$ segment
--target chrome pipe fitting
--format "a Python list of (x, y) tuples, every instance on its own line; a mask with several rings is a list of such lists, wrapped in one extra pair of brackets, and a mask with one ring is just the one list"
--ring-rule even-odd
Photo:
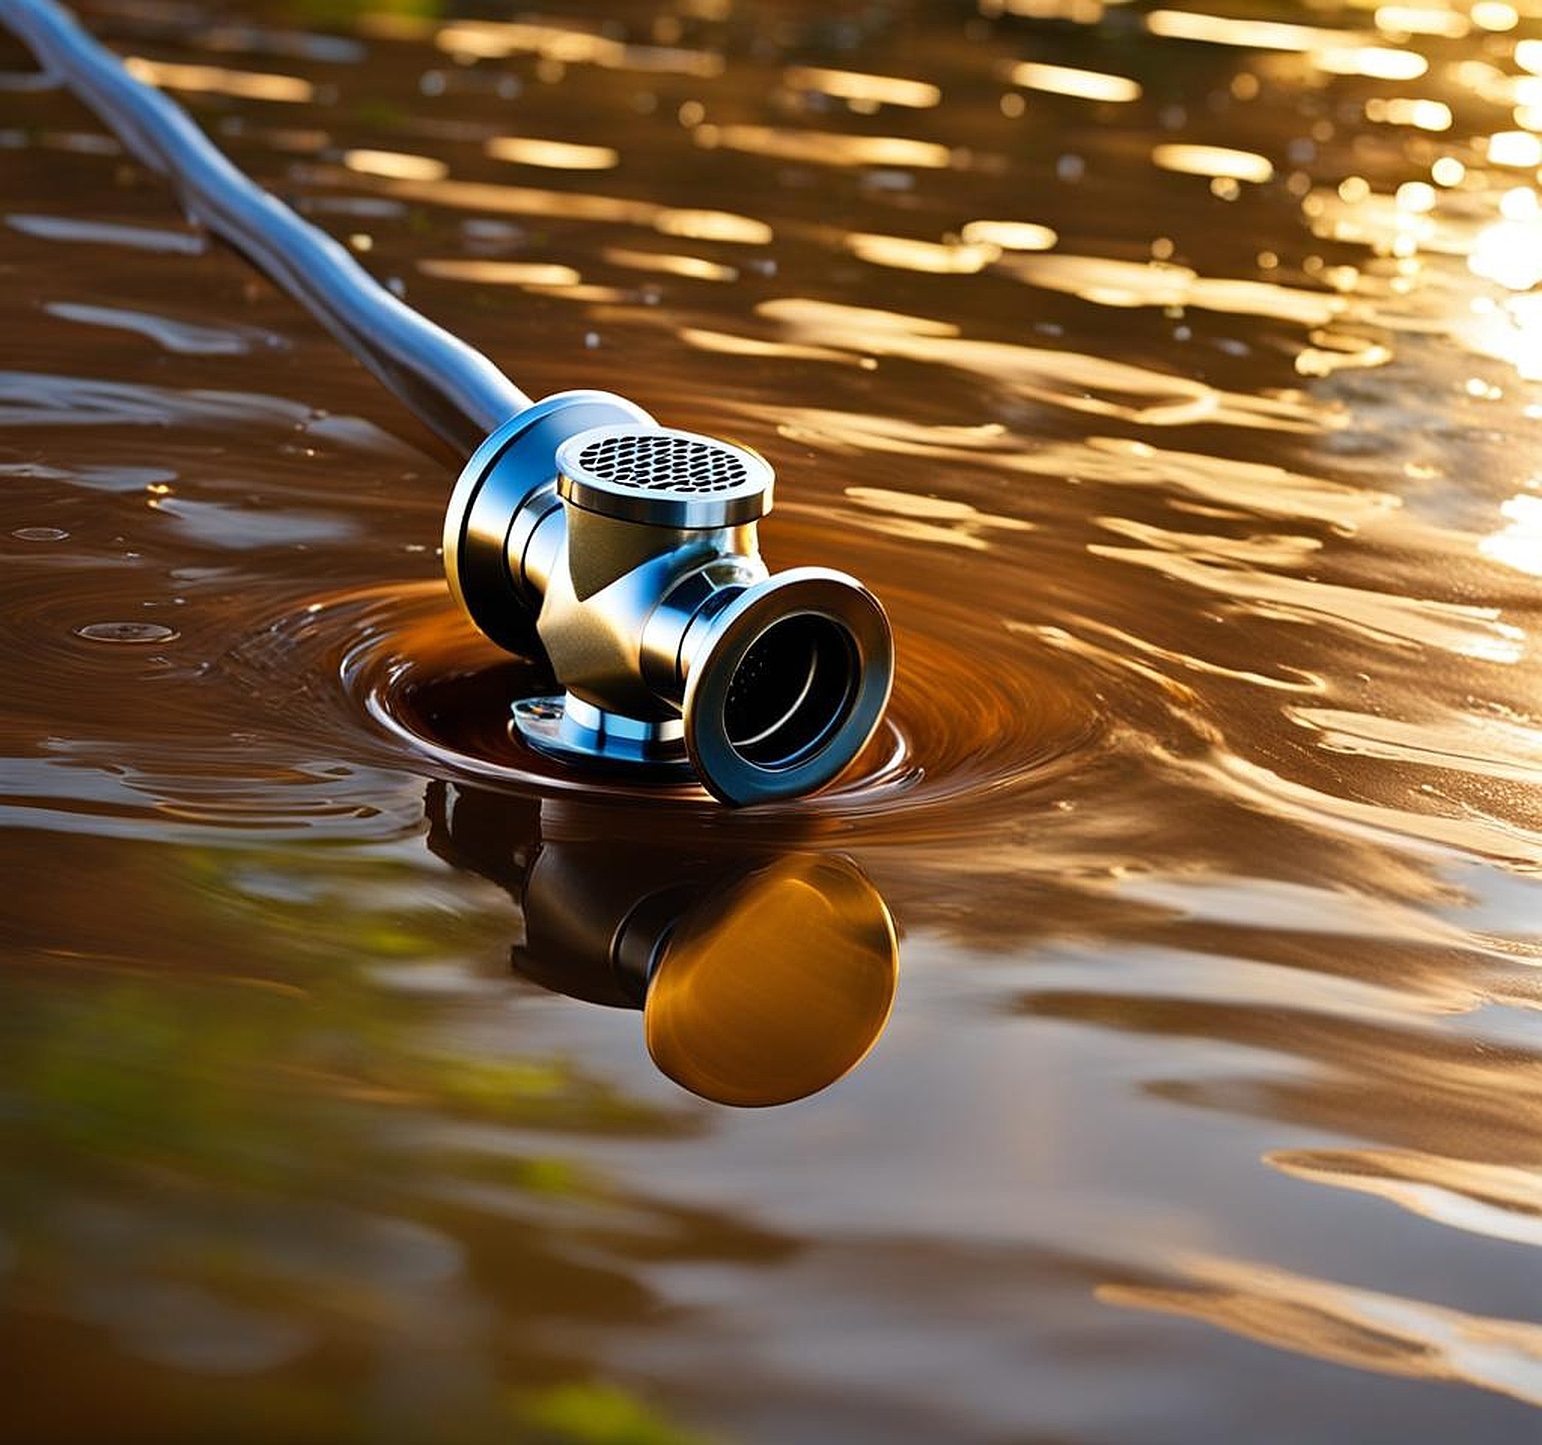
[(493, 432), (470, 459), (452, 495), (444, 528), (444, 560), (451, 590), (473, 621), (495, 644), (524, 655), (544, 650), (564, 694), (516, 701), (513, 722), (530, 746), (567, 762), (633, 767), (665, 776), (694, 776), (725, 804), (740, 805), (805, 795), (827, 785), (853, 760), (878, 726), (893, 681), (893, 641), (881, 604), (857, 580), (837, 571), (808, 567), (771, 575), (759, 556), (756, 523), (772, 508), (773, 470), (749, 448), (659, 425), (641, 408), (609, 392), (577, 391), (546, 397)]

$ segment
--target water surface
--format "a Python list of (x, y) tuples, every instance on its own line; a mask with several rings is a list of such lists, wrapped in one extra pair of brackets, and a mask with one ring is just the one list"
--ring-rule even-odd
[[(508, 741), (506, 705), (545, 679), (477, 638), (444, 590), (435, 544), (456, 459), (242, 260), (182, 223), (172, 198), (13, 46), (0, 51), (3, 645), (0, 1322), (10, 1434), (21, 1440), (1169, 1442), (1516, 1442), (1542, 1424), (1542, 1049), (1536, 871), (1542, 860), (1542, 301), (1542, 11), (1503, 4), (1174, 12), (1080, 0), (749, 6), (719, 0), (507, 7), (85, 0), (83, 20), (190, 107), (244, 168), (351, 245), (376, 275), (535, 390), (617, 388), (672, 424), (745, 440), (779, 468), (767, 560), (850, 569), (888, 604), (901, 654), (889, 724), (854, 770), (819, 801), (731, 815), (696, 792), (574, 779)], [(899, 991), (886, 1032), (848, 1078), (785, 1108), (735, 1110), (686, 1093), (650, 1061), (643, 1017), (545, 945), (614, 906), (610, 885), (676, 870), (741, 920), (746, 974), (779, 942), (749, 904), (768, 867), (867, 879), (901, 932)]]

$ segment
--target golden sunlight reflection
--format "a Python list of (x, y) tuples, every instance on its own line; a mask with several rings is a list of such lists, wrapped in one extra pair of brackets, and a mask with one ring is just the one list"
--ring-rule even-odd
[(618, 164), (620, 154), (609, 146), (584, 145), (542, 139), (507, 136), (498, 136), (487, 141), (484, 148), (489, 157), (510, 163), (552, 169), (577, 170), (600, 170), (612, 168)]
[(399, 198), (476, 212), (555, 217), (650, 226), (662, 209), (653, 202), (626, 198), (449, 179), (431, 180), (372, 178), (374, 190)]
[(540, 282), (529, 282), (521, 288), (531, 293), (590, 306), (615, 305), (637, 300), (636, 295), (622, 288), (588, 283), (550, 285)]
[(991, 530), (1022, 532), (1033, 530), (1033, 524), (1020, 519), (986, 513), (965, 502), (873, 487), (847, 487), (845, 495), (860, 506), (880, 515), (866, 524), (895, 536), (923, 543), (955, 546), (978, 551), (987, 549), (990, 543), (985, 533)]
[(795, 65), (784, 72), (784, 81), (790, 89), (814, 91), (864, 106), (890, 105), (921, 109), (935, 107), (941, 100), (941, 91), (936, 85), (919, 81), (865, 73)]
[(1161, 169), (1199, 176), (1257, 183), (1269, 182), (1274, 173), (1273, 166), (1267, 158), (1252, 152), (1211, 145), (1171, 143), (1156, 146), (1152, 152), (1153, 163)]
[(1058, 235), (1052, 228), (1040, 224), (1016, 221), (976, 220), (965, 224), (960, 231), (960, 239), (967, 244), (987, 244), (1011, 251), (1044, 251), (1052, 249), (1058, 243)]
[[(1302, 825), (1312, 822), (1346, 834), (1373, 832), (1461, 850), (1535, 872), (1542, 861), (1542, 832), (1474, 808), (1461, 813), (1413, 811), (1405, 805), (1368, 802), (1330, 790), (1306, 786), (1258, 764), (1234, 755), (1222, 759), (1217, 766), (1247, 804)], [(1516, 647), (1515, 659), (1524, 654), (1524, 647)]]
[(739, 274), (735, 268), (695, 256), (652, 252), (610, 247), (602, 251), (603, 259), (612, 265), (691, 279), (719, 282), (734, 282)]
[(1523, 493), (1512, 497), (1501, 505), (1500, 512), (1506, 520), (1506, 527), (1480, 540), (1479, 549), (1484, 556), (1531, 575), (1542, 577), (1542, 495)]
[(1542, 1245), (1542, 1170), (1446, 1157), (1417, 1150), (1365, 1149), (1280, 1151), (1265, 1156), (1266, 1162), (1290, 1176), (1318, 1184), (1367, 1193), (1450, 1228), (1534, 1246)]
[(780, 298), (757, 305), (756, 314), (785, 328), (791, 340), (806, 344), (844, 347), (876, 357), (890, 356), (953, 369), (985, 379), (994, 388), (1077, 412), (1154, 426), (1231, 425), (1274, 430), (1315, 431), (1328, 424), (1328, 412), (1308, 398), (1264, 396), (1227, 392), (1191, 377), (1169, 374), (1099, 355), (960, 337), (952, 324), (803, 298)]
[[(1361, 177), (1349, 177), (1334, 190), (1325, 189), (1314, 191), (1302, 199), (1301, 211), (1313, 233), (1322, 238), (1365, 246), (1381, 256), (1410, 258), (1433, 240), (1437, 229), (1428, 207), (1429, 192), (1418, 188), (1419, 183), (1404, 183), (1414, 188), (1391, 194), (1373, 192)], [(1321, 269), (1320, 276), (1346, 290), (1355, 289), (1364, 280), (1361, 268), (1346, 266)]]
[(1010, 82), (1021, 87), (1059, 95), (1105, 102), (1130, 102), (1141, 98), (1143, 88), (1135, 81), (1125, 77), (1058, 65), (1027, 61), (1014, 65), (1010, 73)]
[(726, 355), (822, 362), (872, 369), (877, 364), (871, 359), (833, 348), (753, 338), (703, 328), (683, 327), (677, 334), (681, 342), (696, 349)]
[(1472, 22), (1480, 28), (1492, 32), (1504, 32), (1514, 29), (1519, 22), (1520, 12), (1505, 0), (1478, 0), (1472, 6), (1470, 13)]
[(301, 78), (284, 75), (232, 70), (208, 65), (175, 63), (130, 56), (124, 59), (124, 68), (137, 79), (158, 87), (193, 93), (221, 94), (237, 98), (292, 103), (305, 103), (314, 99), (315, 91), (311, 83)]
[(420, 260), (416, 265), (422, 274), (436, 278), (496, 285), (566, 287), (578, 284), (581, 278), (577, 271), (565, 265), (548, 263), (502, 261), (462, 258)]
[(780, 298), (761, 303), (756, 309), (758, 313), (798, 329), (826, 328), (835, 336), (863, 345), (876, 343), (892, 337), (954, 338), (960, 335), (960, 327), (952, 322), (875, 308), (852, 306), (810, 298)]
[(1537, 192), (1528, 186), (1518, 186), (1505, 191), (1500, 199), (1500, 212), (1507, 219), (1519, 221), (1535, 221), (1542, 218), (1542, 203), (1539, 199)]
[(1080, 455), (1068, 448), (1059, 458), (1052, 454), (1044, 459), (1046, 465), (1059, 467), (1068, 474), (1090, 475), (1118, 486), (1152, 487), (1175, 490), (1210, 506), (1242, 508), (1263, 518), (1325, 523), (1344, 537), (1402, 507), (1401, 499), (1392, 493), (1337, 482), (1264, 463), (1161, 448), (1139, 440), (1109, 437), (1090, 437)]
[(363, 174), (405, 179), (436, 180), (444, 178), (449, 172), (446, 163), (433, 158), (419, 155), (371, 149), (353, 149), (344, 153), (343, 162), (350, 170)]
[(1186, 1279), (1173, 1285), (1109, 1284), (1098, 1287), (1097, 1297), (1106, 1303), (1194, 1319), (1272, 1347), (1381, 1374), (1463, 1383), (1542, 1405), (1542, 1325), (1482, 1316), (1411, 1298), (1397, 1297), (1248, 1263), (1203, 1257), (1183, 1262)]
[(699, 144), (756, 154), (776, 159), (832, 166), (878, 166), (946, 169), (953, 163), (953, 153), (947, 146), (902, 137), (846, 135), (816, 130), (797, 130), (747, 124), (700, 127), (695, 132)]
[(1145, 24), (1151, 33), (1160, 37), (1189, 40), (1244, 48), (1298, 52), (1304, 53), (1343, 45), (1351, 37), (1344, 32), (1270, 21), (1236, 19), (1184, 11), (1158, 10), (1147, 15)]
[(1314, 578), (1224, 565), (1206, 539), (1188, 539), (1170, 533), (1167, 547), (1152, 547), (1150, 535), (1140, 539), (1148, 545), (1133, 547), (1094, 543), (1086, 548), (1090, 554), (1143, 568), (1227, 599), (1227, 605), (1254, 616), (1289, 616), (1392, 645), (1444, 651), (1464, 657), (1514, 665), (1525, 655), (1525, 633), (1502, 619), (1498, 608), (1472, 606), (1369, 588), (1324, 582)]
[(1394, 196), (1394, 203), (1401, 210), (1414, 214), (1426, 214), (1434, 209), (1437, 203), (1437, 193), (1429, 183), (1418, 181), (1409, 181), (1399, 186)]
[(478, 58), (505, 58), (516, 53), (533, 53), (568, 63), (585, 61), (618, 64), (625, 48), (621, 43), (596, 34), (549, 25), (468, 20), (458, 20), (440, 28), (434, 40), (438, 48), (450, 54)]
[(1366, 101), (1365, 114), (1367, 119), (1374, 122), (1414, 128), (1436, 133), (1448, 131), (1453, 125), (1453, 115), (1449, 105), (1432, 99), (1374, 97)]
[(322, 168), (317, 177), (359, 184), (368, 181), (371, 190), (398, 198), (475, 212), (567, 218), (648, 227), (667, 235), (761, 246), (772, 239), (772, 229), (762, 221), (731, 213), (689, 208), (674, 208), (638, 199), (450, 179), (424, 180), (369, 176), (342, 169), (332, 174)]
[(1391, 348), (1383, 342), (1345, 332), (1317, 329), (1309, 335), (1311, 344), (1300, 352), (1295, 359), (1295, 370), (1301, 376), (1324, 377), (1345, 370), (1374, 368), (1389, 364), (1394, 357)]
[(1478, 233), (1468, 258), (1468, 266), (1474, 274), (1517, 292), (1528, 291), (1542, 282), (1542, 215), (1528, 219), (1505, 219), (1492, 223)]
[(967, 275), (977, 273), (1000, 256), (1000, 247), (982, 242), (953, 244), (929, 242), (888, 235), (856, 233), (846, 237), (844, 244), (856, 257), (874, 264), (926, 273)]
[(1342, 755), (1377, 759), (1419, 769), (1430, 769), (1519, 783), (1533, 782), (1542, 772), (1542, 733), (1527, 724), (1490, 715), (1462, 713), (1414, 721), (1374, 713), (1360, 713), (1340, 709), (1299, 707), (1286, 710), (1292, 721), (1316, 734), (1317, 746)]
[(1457, 63), (1448, 68), (1448, 75), (1460, 86), (1470, 91), (1481, 100), (1496, 106), (1524, 106), (1537, 104), (1542, 95), (1538, 77), (1530, 75), (1514, 76), (1484, 61), (1470, 60)]
[[(1471, 315), (1454, 326), (1454, 335), (1472, 351), (1511, 364), (1523, 381), (1542, 382), (1542, 294), (1526, 294), (1507, 298), (1497, 303), (1481, 297), (1473, 302)], [(1469, 394), (1490, 396), (1487, 386), (1480, 381), (1477, 385), (1484, 388), (1480, 394), (1469, 385)], [(1532, 267), (1542, 266), (1542, 259), (1535, 256), (1528, 259)]]
[[(1104, 18), (1106, 8), (1104, 0), (979, 0), (979, 7), (982, 14), (990, 16), (1008, 14), (1029, 19), (1062, 21), (1083, 26), (1095, 25)], [(1128, 0), (1106, 0), (1109, 6), (1124, 4)]]
[(767, 245), (773, 238), (772, 228), (764, 222), (728, 212), (699, 209), (664, 207), (653, 217), (653, 227), (662, 234), (697, 240), (727, 242), (746, 245)]
[(590, 64), (606, 69), (680, 74), (709, 79), (722, 73), (724, 61), (717, 53), (666, 46), (628, 44), (598, 33), (546, 23), (469, 20), (452, 21), (439, 29), (434, 41), (439, 49), (460, 59), (502, 59), (517, 54), (529, 54), (563, 64)]
[(1387, 4), (1379, 6), (1375, 11), (1374, 22), (1377, 30), (1390, 38), (1405, 39), (1418, 35), (1434, 36), (1456, 40), (1469, 33), (1470, 23), (1467, 16), (1440, 5)]
[(1328, 74), (1400, 81), (1414, 79), (1424, 75), (1428, 69), (1428, 61), (1416, 52), (1376, 46), (1332, 47), (1311, 52), (1311, 63)]
[(1542, 165), (1542, 138), (1524, 130), (1511, 130), (1496, 133), (1489, 138), (1487, 144), (1487, 159), (1491, 165), (1515, 169), (1530, 170)]
[(1000, 268), (1030, 285), (1077, 296), (1095, 304), (1116, 307), (1192, 307), (1226, 314), (1264, 316), (1298, 323), (1305, 327), (1320, 327), (1345, 313), (1350, 303), (1336, 293), (1289, 287), (1271, 282), (1198, 276), (1193, 270), (1169, 263), (1139, 262), (1054, 253), (1005, 258)]

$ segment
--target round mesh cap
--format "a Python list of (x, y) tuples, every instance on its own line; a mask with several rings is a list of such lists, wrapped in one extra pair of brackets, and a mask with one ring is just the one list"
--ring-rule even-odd
[(750, 523), (771, 510), (773, 471), (759, 454), (747, 448), (691, 432), (646, 426), (612, 425), (578, 433), (557, 449), (558, 489), (564, 500), (585, 510), (620, 519), (686, 528), (710, 528)]

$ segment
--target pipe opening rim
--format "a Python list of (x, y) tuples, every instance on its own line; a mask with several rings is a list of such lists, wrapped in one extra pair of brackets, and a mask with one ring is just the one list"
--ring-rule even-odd
[(714, 619), (707, 642), (692, 663), (683, 701), (686, 747), (704, 787), (730, 805), (745, 805), (802, 796), (826, 786), (856, 758), (879, 724), (893, 682), (893, 637), (880, 604), (864, 587), (843, 573), (808, 567), (777, 576), (748, 589)]

